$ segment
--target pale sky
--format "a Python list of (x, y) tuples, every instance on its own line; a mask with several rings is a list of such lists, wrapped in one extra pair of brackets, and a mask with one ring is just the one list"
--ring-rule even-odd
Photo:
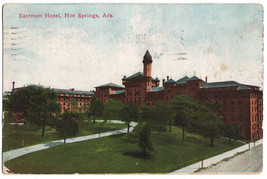
[[(70, 4), (66, 5), (60, 4), (9, 4), (4, 6), (3, 13), (4, 52), (3, 57), (3, 91), (11, 90), (13, 80), (18, 88), (26, 84), (39, 84), (56, 88), (73, 88), (81, 90), (94, 90), (95, 86), (112, 82), (122, 86), (121, 80), (124, 75), (128, 76), (143, 70), (142, 58), (148, 48), (153, 58), (152, 71), (153, 77), (157, 77), (161, 80), (168, 75), (176, 80), (186, 75), (190, 77), (195, 74), (203, 79), (207, 76), (209, 82), (234, 80), (241, 83), (254, 85), (262, 87), (262, 72), (263, 68), (262, 61), (263, 54), (262, 52), (263, 10), (261, 6), (254, 4), (217, 5), (205, 4), (95, 4)], [(19, 13), (28, 14), (61, 14), (62, 19), (30, 18), (19, 18)], [(78, 13), (97, 14), (102, 17), (103, 13), (112, 13), (115, 18), (84, 18), (77, 18)], [(64, 18), (64, 13), (76, 14), (76, 18), (70, 19)]]

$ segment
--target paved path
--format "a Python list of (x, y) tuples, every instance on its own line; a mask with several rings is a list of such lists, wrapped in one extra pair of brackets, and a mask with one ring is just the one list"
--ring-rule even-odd
[[(3, 163), (4, 163), (10, 160), (18, 157), (23, 155), (38, 151), (53, 147), (65, 144), (63, 139), (60, 140), (58, 140), (41, 144), (36, 145), (28, 147), (11, 150), (3, 153)], [(85, 136), (78, 137), (72, 138), (68, 138), (66, 141), (66, 143), (71, 143), (83, 141), (87, 140), (94, 139), (101, 137), (124, 133), (127, 133), (127, 128), (125, 128), (125, 129), (113, 131), (106, 132), (98, 134), (96, 134)], [(137, 123), (132, 122), (129, 131), (131, 132), (137, 124)], [(119, 121), (111, 120), (112, 123), (124, 123), (120, 121)], [(104, 121), (98, 120), (95, 121), (99, 122), (103, 122)]]
[[(210, 158), (203, 161), (203, 167), (205, 168), (217, 163), (227, 158), (233, 157), (236, 154), (240, 152), (243, 152), (249, 150), (249, 148), (253, 148), (254, 147), (254, 143), (252, 142), (253, 143), (243, 145), (243, 146), (237, 148), (227, 152), (221, 154)], [(201, 161), (198, 162), (183, 168), (170, 173), (171, 174), (191, 174), (200, 169), (201, 167)], [(261, 145), (263, 141), (262, 139), (256, 142), (255, 141), (255, 146)]]
[(234, 174), (243, 173), (241, 174), (248, 173), (256, 173), (261, 171), (262, 170), (263, 162), (263, 146), (262, 144), (260, 145), (255, 147), (245, 152), (235, 156), (235, 157), (222, 161), (217, 164), (201, 170), (195, 174), (201, 173), (208, 174), (225, 173), (229, 174), (230, 173)]

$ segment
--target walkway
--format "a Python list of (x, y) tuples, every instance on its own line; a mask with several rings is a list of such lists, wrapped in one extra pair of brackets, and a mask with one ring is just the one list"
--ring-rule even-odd
[(206, 174), (214, 174), (218, 173), (231, 174), (255, 174), (259, 173), (262, 169), (263, 163), (263, 146), (262, 144), (257, 146), (252, 148), (252, 149), (239, 154), (234, 157), (222, 161), (217, 164), (211, 166), (207, 168), (203, 169), (196, 173), (197, 174), (201, 173)]
[[(58, 140), (41, 144), (36, 145), (28, 147), (11, 150), (3, 153), (3, 163), (4, 163), (15, 158), (34, 152), (57, 146), (65, 144), (63, 139), (60, 140)], [(85, 136), (78, 137), (72, 138), (68, 138), (66, 141), (66, 143), (72, 143), (77, 142), (94, 139), (107, 136), (119, 134), (123, 133), (127, 133), (127, 128), (125, 128), (125, 129), (113, 131), (106, 132), (98, 134), (96, 134)], [(132, 122), (129, 131), (130, 133), (138, 123)], [(111, 120), (112, 123), (118, 123), (122, 124), (124, 122), (120, 121)], [(99, 122), (103, 122), (104, 121), (98, 120), (95, 121)]]
[[(262, 139), (254, 143), (252, 141), (250, 144), (246, 144), (242, 146), (227, 152), (221, 154), (210, 158), (203, 161), (203, 168), (205, 168), (217, 163), (225, 159), (232, 157), (238, 153), (243, 152), (249, 150), (249, 149), (257, 146), (262, 144), (263, 140)], [(170, 173), (171, 174), (191, 174), (200, 169), (201, 167), (201, 161), (198, 162), (183, 168)]]

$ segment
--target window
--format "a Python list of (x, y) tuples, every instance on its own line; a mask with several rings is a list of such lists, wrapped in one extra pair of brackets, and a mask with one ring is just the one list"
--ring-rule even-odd
[(234, 108), (232, 106), (231, 109), (232, 113), (234, 110)]
[(234, 102), (235, 101), (231, 100), (231, 104), (234, 104)]

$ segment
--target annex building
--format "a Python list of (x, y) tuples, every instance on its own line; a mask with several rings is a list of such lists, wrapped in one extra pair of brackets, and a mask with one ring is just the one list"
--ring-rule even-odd
[(152, 57), (147, 50), (143, 58), (143, 73), (139, 72), (127, 77), (125, 75), (122, 79), (122, 83), (125, 87), (110, 83), (95, 87), (96, 89), (95, 96), (103, 103), (110, 99), (120, 100), (126, 103), (134, 102), (137, 107), (142, 105), (153, 106), (159, 101), (165, 103), (178, 95), (187, 95), (198, 100), (201, 103), (212, 101), (221, 102), (223, 106), (221, 113), (224, 117), (226, 125), (235, 123), (242, 124), (243, 128), (242, 130), (245, 134), (245, 138), (251, 140), (251, 141), (261, 139), (263, 136), (262, 124), (263, 118), (263, 93), (259, 89), (259, 87), (250, 85), (243, 84), (233, 81), (227, 81), (207, 83), (207, 76), (204, 81), (196, 76), (190, 78), (186, 76), (177, 80), (171, 79), (167, 76), (166, 82), (163, 78), (163, 86), (159, 86), (159, 78), (153, 78), (151, 74), (152, 70)]
[[(52, 88), (57, 95), (58, 103), (60, 104), (60, 108), (61, 112), (62, 113), (67, 110), (72, 110), (73, 106), (71, 104), (74, 99), (76, 104), (76, 106), (75, 107), (82, 112), (84, 112), (84, 109), (85, 107), (90, 105), (91, 99), (94, 95), (94, 93), (93, 91), (89, 91), (75, 90), (74, 88), (68, 89), (64, 89)], [(12, 92), (16, 91), (24, 87), (15, 88), (15, 82), (13, 82), (12, 85)], [(29, 85), (32, 86), (42, 88), (47, 88), (47, 87), (40, 85)]]

